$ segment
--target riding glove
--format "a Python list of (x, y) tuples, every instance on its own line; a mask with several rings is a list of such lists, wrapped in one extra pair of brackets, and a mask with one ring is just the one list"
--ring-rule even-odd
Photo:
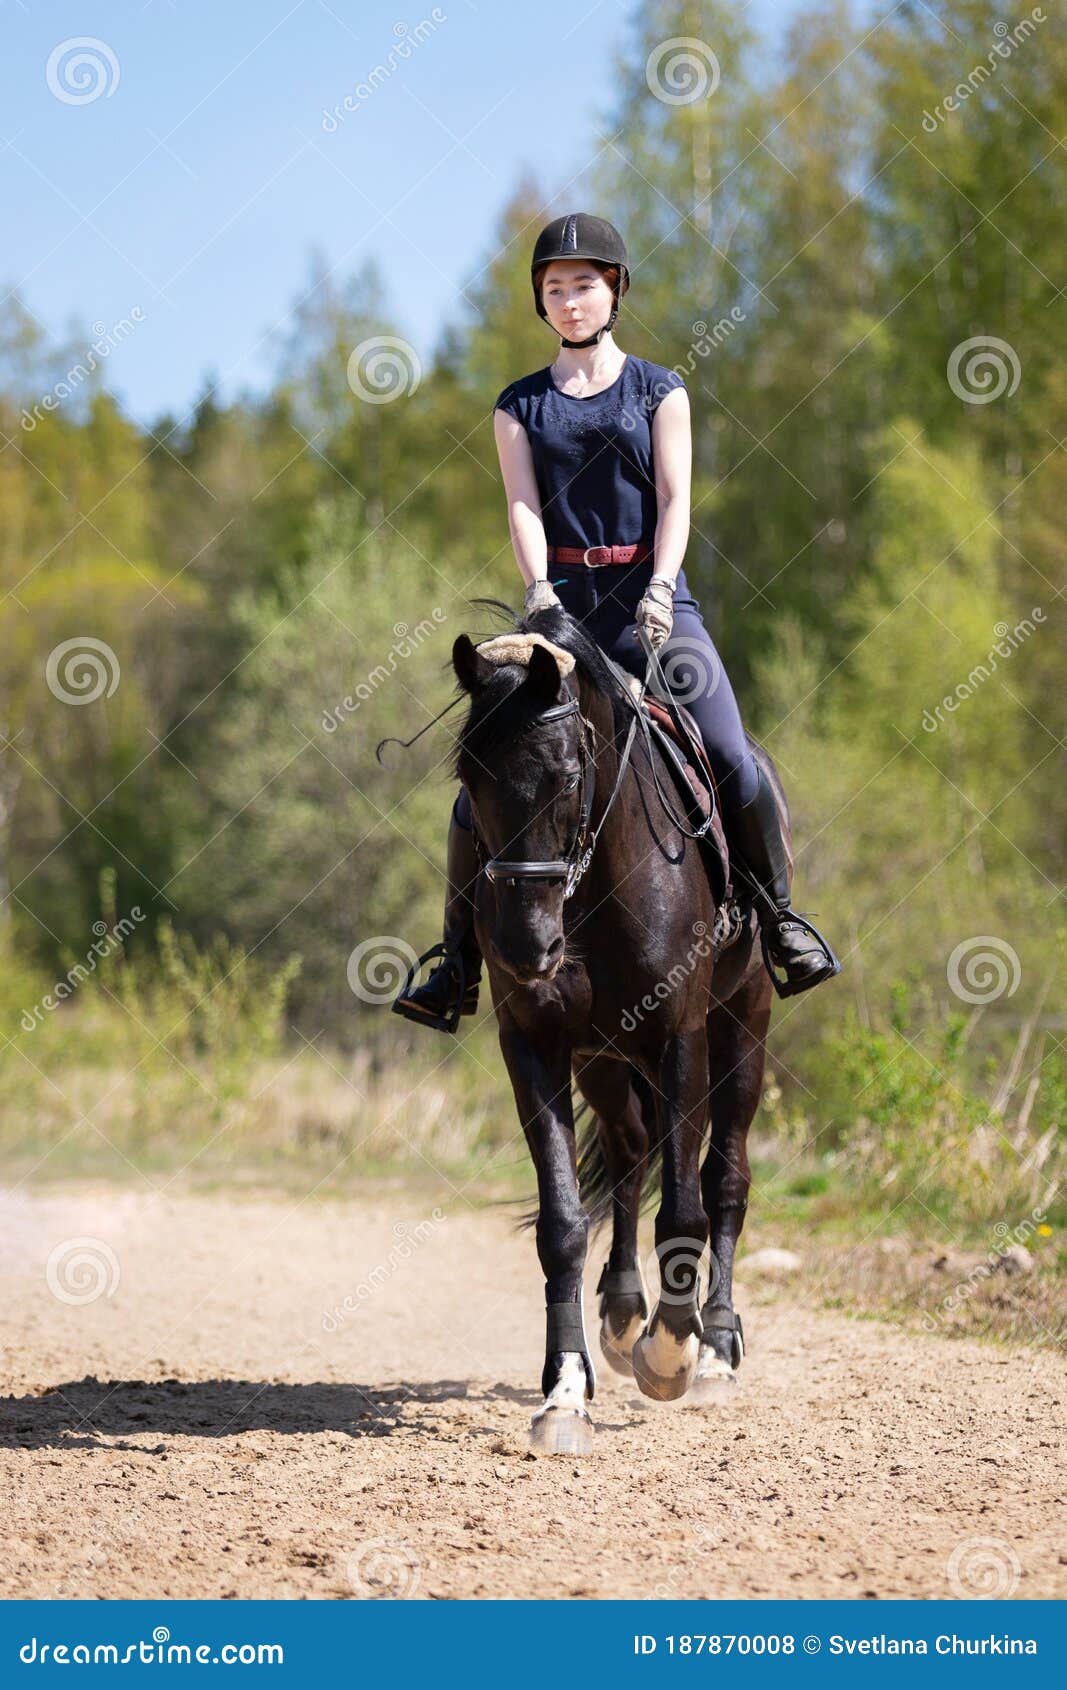
[(530, 615), (544, 609), (562, 604), (548, 580), (543, 578), (534, 581), (527, 586), (524, 603), (524, 614)]
[(636, 622), (638, 628), (644, 628), (654, 649), (658, 649), (670, 636), (673, 624), (673, 605), (674, 583), (665, 578), (653, 576), (636, 608)]

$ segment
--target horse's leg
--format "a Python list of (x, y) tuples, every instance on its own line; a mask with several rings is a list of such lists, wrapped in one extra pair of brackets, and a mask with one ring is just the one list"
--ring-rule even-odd
[(569, 1046), (558, 1034), (537, 1038), (510, 1022), (501, 1022), (499, 1039), (537, 1177), (539, 1206), (536, 1234), (538, 1254), (545, 1279), (547, 1325), (545, 1359), (541, 1382), (544, 1402), (531, 1421), (531, 1443), (547, 1453), (587, 1454), (592, 1448), (592, 1422), (585, 1403), (593, 1397), (596, 1379), (583, 1328), (582, 1285), (589, 1220), (580, 1202), (577, 1180)]
[(597, 1287), (600, 1297), (600, 1342), (603, 1355), (614, 1371), (632, 1378), (632, 1349), (644, 1329), (649, 1310), (638, 1256), (637, 1235), (642, 1185), (650, 1142), (649, 1133), (627, 1063), (614, 1057), (595, 1056), (584, 1062), (576, 1072), (576, 1084), (596, 1116), (598, 1134), (612, 1201), (612, 1245)]
[(633, 1347), (634, 1374), (641, 1392), (662, 1402), (683, 1396), (694, 1378), (698, 1361), (701, 1324), (698, 1308), (700, 1288), (699, 1267), (708, 1233), (708, 1223), (701, 1198), (699, 1175), (700, 1150), (708, 1109), (708, 1062), (706, 1026), (673, 1036), (667, 1043), (661, 1064), (656, 1104), (662, 1143), (662, 1195), (655, 1228), (661, 1280), (660, 1296), (648, 1330)]
[(760, 1100), (766, 1053), (765, 1040), (770, 1017), (771, 987), (762, 969), (757, 977), (734, 995), (726, 1005), (711, 1009), (708, 1020), (711, 1090), (711, 1139), (702, 1172), (703, 1202), (710, 1223), (712, 1276), (702, 1315), (703, 1330), (696, 1384), (698, 1394), (714, 1401), (723, 1384), (731, 1382), (744, 1354), (741, 1323), (733, 1308), (733, 1271), (735, 1248), (744, 1223), (751, 1177), (746, 1147), (747, 1133)]

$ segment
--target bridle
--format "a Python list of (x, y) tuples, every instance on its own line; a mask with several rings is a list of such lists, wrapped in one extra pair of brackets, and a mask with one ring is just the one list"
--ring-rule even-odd
[(629, 761), (637, 729), (641, 729), (657, 796), (667, 816), (682, 835), (698, 841), (710, 832), (717, 801), (713, 787), (708, 782), (697, 759), (693, 759), (699, 776), (707, 787), (711, 801), (707, 815), (693, 831), (688, 828), (668, 800), (660, 782), (643, 705), (650, 677), (655, 676), (662, 696), (675, 723), (682, 745), (690, 738), (662, 672), (658, 655), (643, 627), (637, 633), (647, 659), (646, 673), (636, 699), (628, 698), (632, 714), (615, 781), (599, 822), (591, 832), (589, 826), (594, 794), (596, 761), (586, 734), (594, 734), (593, 724), (581, 713), (578, 696), (537, 713), (526, 727), (578, 714), (581, 794), (579, 822), (574, 841), (565, 859), (523, 860), (486, 857), (483, 844), (475, 827), (473, 840), (480, 865), (490, 882), (513, 885), (526, 880), (564, 880), (564, 901), (572, 896), (591, 863), (596, 844), (619, 791)]
[(594, 727), (581, 712), (579, 697), (538, 712), (528, 725), (536, 725), (577, 715), (580, 768), (580, 815), (575, 837), (566, 857), (557, 859), (525, 860), (485, 857), (484, 848), (476, 830), (474, 836), (476, 850), (483, 870), (491, 882), (512, 885), (529, 880), (564, 881), (564, 901), (572, 896), (591, 863), (598, 838), (620, 788), (635, 737), (638, 716), (635, 711), (620, 760), (616, 780), (603, 813), (596, 827), (590, 831), (595, 784), (596, 760), (589, 743)]

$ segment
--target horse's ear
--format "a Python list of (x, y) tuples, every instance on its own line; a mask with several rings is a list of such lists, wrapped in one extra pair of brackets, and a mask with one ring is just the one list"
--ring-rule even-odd
[(542, 645), (534, 644), (530, 652), (526, 685), (528, 691), (541, 707), (547, 706), (556, 700), (559, 694), (561, 678), (559, 666), (555, 656)]
[(485, 683), (493, 669), (477, 651), (475, 646), (467, 634), (463, 633), (456, 638), (452, 650), (452, 661), (455, 672), (460, 684), (468, 694), (472, 694)]

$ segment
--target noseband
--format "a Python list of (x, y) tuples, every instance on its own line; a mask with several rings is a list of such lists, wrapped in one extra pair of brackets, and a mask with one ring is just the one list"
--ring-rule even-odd
[(639, 713), (634, 713), (620, 760), (615, 783), (600, 821), (591, 834), (589, 828), (595, 788), (595, 759), (592, 755), (586, 729), (593, 727), (581, 713), (578, 696), (537, 713), (531, 725), (558, 720), (577, 713), (579, 721), (579, 754), (581, 766), (580, 816), (574, 841), (566, 858), (543, 860), (518, 860), (495, 857), (484, 859), (482, 843), (475, 829), (475, 845), (483, 869), (490, 882), (512, 885), (529, 880), (564, 881), (564, 901), (571, 897), (590, 864), (598, 838), (619, 790), (632, 747)]

